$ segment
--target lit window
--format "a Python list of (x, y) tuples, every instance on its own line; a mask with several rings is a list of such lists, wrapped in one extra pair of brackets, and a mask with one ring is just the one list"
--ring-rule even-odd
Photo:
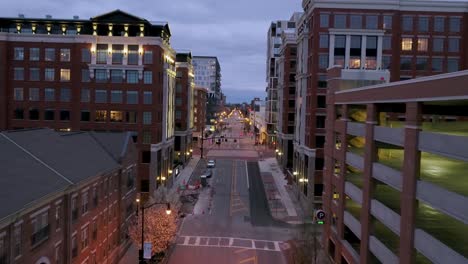
[(359, 69), (360, 67), (361, 61), (360, 57), (350, 57), (349, 66), (349, 68), (354, 69)]
[(70, 81), (70, 69), (60, 69), (60, 80), (63, 81)]
[(402, 38), (402, 42), (401, 47), (402, 45), (402, 50), (407, 51), (408, 51), (412, 50), (412, 46), (413, 42), (412, 43), (412, 38)]
[(98, 122), (106, 122), (107, 120), (107, 111), (105, 110), (99, 110), (95, 111), (95, 121)]
[(123, 112), (121, 111), (110, 111), (110, 121), (113, 122), (123, 122)]
[(96, 63), (99, 64), (106, 64), (107, 62), (108, 45), (106, 44), (99, 44), (97, 45), (96, 56)]
[(428, 39), (426, 38), (418, 38), (418, 51), (427, 51), (428, 49)]
[(65, 62), (69, 62), (70, 60), (70, 49), (60, 49), (60, 61)]

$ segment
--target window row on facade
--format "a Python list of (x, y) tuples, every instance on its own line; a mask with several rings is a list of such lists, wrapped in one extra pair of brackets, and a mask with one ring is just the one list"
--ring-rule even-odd
[[(95, 51), (88, 48), (81, 48), (81, 62), (86, 63), (91, 63), (93, 54), (95, 54), (97, 64), (107, 64), (109, 58), (111, 64), (123, 65), (125, 61), (129, 65), (139, 65), (139, 56), (142, 56), (143, 64), (149, 65), (153, 63), (153, 52), (150, 50), (141, 51), (138, 45), (128, 45), (128, 49), (124, 49), (124, 45), (119, 45), (97, 44), (97, 48)], [(71, 53), (71, 49), (67, 48), (46, 48), (42, 49), (37, 47), (32, 47), (27, 49), (23, 47), (14, 47), (14, 51), (13, 60), (18, 61), (28, 60), (31, 61), (40, 61), (53, 62), (57, 61), (64, 62), (72, 62)]]
[[(153, 95), (152, 91), (133, 91), (111, 90), (112, 91), (98, 89), (94, 90), (94, 96), (91, 98), (91, 90), (83, 87), (80, 92), (80, 102), (85, 103), (103, 103), (122, 104), (125, 102), (126, 104), (135, 105), (142, 103), (146, 105), (151, 105), (153, 102)], [(74, 100), (71, 88), (14, 88), (14, 101), (26, 101), (35, 102), (39, 101), (52, 102), (70, 102)], [(141, 94), (143, 98), (140, 98)], [(178, 101), (176, 103), (182, 103)]]
[[(153, 112), (142, 112), (141, 117), (137, 111), (105, 110), (96, 110), (92, 111), (88, 110), (81, 110), (79, 120), (82, 122), (108, 122), (134, 124), (141, 123), (144, 125), (151, 125), (153, 122)], [(71, 121), (72, 111), (65, 109), (57, 110), (53, 108), (48, 108), (41, 110), (36, 107), (31, 107), (28, 109), (18, 107), (14, 110), (13, 119), (18, 120), (25, 120), (64, 121)], [(140, 117), (142, 121), (139, 123)]]
[[(24, 67), (13, 67), (13, 80), (18, 81), (52, 81), (69, 82), (71, 79), (71, 70), (68, 68), (54, 69), (56, 68), (45, 68), (41, 74), (42, 69), (34, 67), (29, 68), (29, 78), (26, 78), (25, 69)], [(124, 83), (125, 79), (127, 84), (139, 84), (139, 72), (136, 70), (117, 70), (95, 69), (94, 71), (95, 83), (106, 83), (110, 81), (112, 83)], [(153, 71), (143, 71), (143, 84), (153, 84)], [(81, 82), (89, 82), (91, 81), (89, 69), (81, 69)], [(56, 78), (56, 72), (59, 71), (59, 76)], [(41, 79), (41, 75), (44, 77)]]
[[(383, 15), (379, 23), (379, 15), (369, 14), (370, 15), (352, 14), (333, 14), (320, 13), (320, 28), (338, 28), (342, 29), (346, 28), (357, 29), (392, 29), (394, 15)], [(461, 17), (429, 16), (417, 16), (403, 15), (401, 18), (401, 28), (403, 32), (411, 32), (415, 31), (422, 32), (444, 32), (459, 33), (461, 30), (461, 24), (462, 22)]]

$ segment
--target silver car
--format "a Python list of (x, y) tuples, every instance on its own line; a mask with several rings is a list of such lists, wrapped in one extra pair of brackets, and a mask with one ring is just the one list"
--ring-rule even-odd
[(209, 160), (207, 163), (207, 168), (214, 168), (215, 166), (215, 160)]

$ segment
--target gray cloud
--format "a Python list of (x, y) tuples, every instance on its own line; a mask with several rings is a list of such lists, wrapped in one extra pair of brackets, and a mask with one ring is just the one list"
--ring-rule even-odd
[(177, 49), (190, 49), (194, 55), (210, 55), (219, 57), (222, 69), (222, 89), (237, 101), (244, 97), (246, 101), (252, 98), (245, 91), (254, 90), (257, 97), (259, 92), (264, 91), (266, 86), (265, 77), (266, 45), (267, 31), (271, 21), (289, 19), (293, 11), (301, 11), (301, 0), (238, 0), (234, 1), (218, 0), (160, 0), (156, 1), (144, 0), (135, 1), (121, 0), (104, 1), (88, 0), (75, 1), (69, 0), (42, 0), (39, 5), (36, 1), (28, 0), (17, 0), (1, 7), (0, 15), (4, 17), (13, 17), (21, 13), (29, 17), (44, 17), (47, 13), (59, 18), (71, 18), (74, 14), (86, 19), (117, 9), (120, 9), (151, 21), (168, 21), (172, 32), (172, 46)]

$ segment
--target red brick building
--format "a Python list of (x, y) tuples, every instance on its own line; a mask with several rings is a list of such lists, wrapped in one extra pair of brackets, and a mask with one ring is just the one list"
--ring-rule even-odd
[(0, 132), (0, 166), (3, 181), (0, 214), (0, 263), (117, 263), (129, 245), (129, 239), (126, 232), (130, 217), (135, 211), (137, 164), (137, 150), (129, 133), (116, 133), (74, 132), (62, 134), (49, 129), (33, 129)]
[(350, 74), (364, 70), (376, 76), (384, 74), (385, 70), (389, 70), (390, 82), (460, 70), (468, 68), (468, 54), (464, 48), (468, 42), (468, 6), (467, 2), (445, 1), (359, 1), (341, 0), (337, 1), (315, 0), (303, 0), (304, 14), (297, 25), (298, 47), (296, 109), (296, 127), (294, 143), (294, 173), (305, 183), (303, 199), (316, 208), (320, 207), (323, 184), (323, 169), (324, 163), (323, 148), (325, 133), (327, 82), (326, 72), (328, 67), (339, 65), (343, 67), (343, 71)]
[[(327, 116), (327, 132), (325, 149), (324, 204), (326, 216), (323, 240), (324, 248), (336, 263), (468, 263), (468, 257), (468, 187), (460, 173), (468, 169), (468, 125), (466, 121), (468, 101), (468, 71), (463, 71), (419, 78), (412, 80), (364, 86), (363, 73), (352, 76), (338, 66), (328, 71)], [(380, 78), (365, 78), (371, 81)]]
[[(155, 161), (154, 170), (167, 177), (167, 171), (172, 165), (174, 121), (175, 54), (170, 45), (170, 31), (167, 23), (152, 23), (144, 19), (117, 10), (86, 20), (78, 19), (55, 19), (49, 16), (42, 18), (0, 18), (0, 56), (6, 61), (0, 68), (0, 130), (39, 127), (49, 127), (57, 130), (76, 131), (132, 131), (138, 147), (138, 166), (139, 176), (137, 184), (139, 190), (146, 192), (155, 189), (156, 183), (150, 187), (150, 163)], [(161, 152), (166, 158), (161, 159)]]
[(195, 86), (191, 52), (177, 52), (176, 59), (176, 66), (177, 70), (176, 81), (175, 108), (175, 139), (174, 143), (175, 159), (184, 164), (191, 158), (193, 152), (192, 143), (194, 124), (194, 88)]
[(194, 116), (194, 131), (193, 133), (194, 139), (199, 137), (202, 136), (202, 132), (204, 131), (206, 122), (206, 114), (207, 106), (206, 108), (207, 100), (207, 94), (208, 92), (206, 88), (199, 87), (195, 87), (194, 92), (194, 110), (193, 108)]

